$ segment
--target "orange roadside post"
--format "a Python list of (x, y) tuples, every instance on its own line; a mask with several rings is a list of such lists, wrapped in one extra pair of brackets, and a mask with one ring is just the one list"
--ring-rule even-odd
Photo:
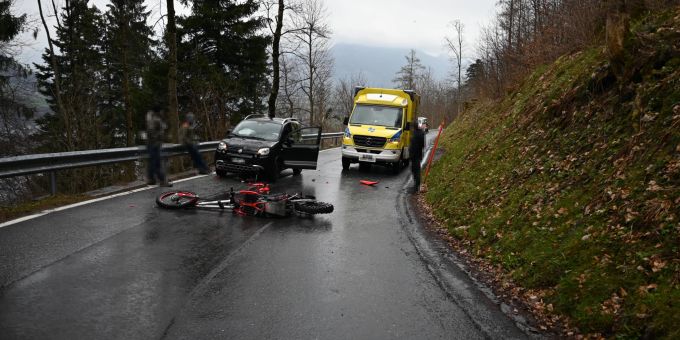
[(430, 167), (434, 157), (434, 155), (438, 145), (439, 138), (443, 130), (444, 123), (442, 120), (442, 122), (439, 126), (437, 137), (436, 137), (434, 146), (429, 156), (426, 170), (423, 182), (425, 182), (429, 173)]

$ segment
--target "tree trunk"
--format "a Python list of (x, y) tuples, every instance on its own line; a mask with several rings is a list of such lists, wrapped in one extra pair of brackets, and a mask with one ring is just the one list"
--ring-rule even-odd
[(126, 146), (134, 146), (134, 125), (132, 109), (131, 104), (131, 96), (130, 91), (129, 78), (128, 51), (127, 39), (124, 28), (122, 50), (122, 69), (123, 77), (122, 82), (123, 97), (125, 109), (126, 125)]
[[(61, 75), (50, 35), (49, 30), (44, 17), (41, 4), (41, 0), (38, 0), (39, 12), (43, 26), (46, 32), (48, 44), (50, 52), (50, 58), (54, 74), (55, 94), (58, 109), (63, 118), (65, 131), (67, 142), (67, 150), (72, 151), (74, 146), (73, 143), (71, 123), (69, 114), (65, 108), (63, 101), (61, 89)], [(58, 17), (57, 13), (54, 14)]]
[(212, 123), (211, 122), (210, 113), (207, 107), (207, 100), (200, 100), (198, 104), (202, 105), (205, 119), (205, 124), (207, 137), (211, 140), (215, 140), (216, 136), (215, 131), (213, 131)]
[(223, 138), (220, 136), (224, 136), (227, 129), (226, 115), (226, 111), (224, 103), (222, 99), (223, 98), (218, 98), (218, 109), (219, 115), (218, 120), (217, 135), (221, 137), (218, 138)]
[(269, 118), (274, 118), (276, 111), (276, 102), (278, 95), (280, 84), (280, 71), (279, 67), (280, 49), (280, 41), (283, 23), (284, 7), (284, 0), (278, 0), (278, 12), (276, 20), (276, 27), (273, 35), (272, 52), (272, 59), (273, 75), (271, 92), (268, 101), (268, 106)]
[(174, 5), (174, 0), (167, 0), (168, 20), (166, 31), (167, 31), (168, 57), (169, 70), (168, 71), (168, 120), (170, 140), (175, 143), (179, 142), (178, 137), (178, 130), (179, 124), (177, 90), (177, 54), (176, 29)]
[(513, 37), (514, 21), (515, 9), (514, 4), (515, 4), (514, 0), (510, 0), (509, 2), (508, 23), (507, 40), (508, 46), (508, 50), (512, 51), (513, 47), (512, 48), (513, 42)]
[(310, 126), (314, 125), (314, 71), (313, 48), (313, 27), (309, 27), (308, 36), (309, 41), (308, 50), (309, 84), (309, 91), (308, 95), (310, 118)]

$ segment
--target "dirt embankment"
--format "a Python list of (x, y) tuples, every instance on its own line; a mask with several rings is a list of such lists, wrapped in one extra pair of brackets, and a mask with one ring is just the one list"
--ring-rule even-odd
[(564, 331), (607, 337), (617, 336), (680, 338), (680, 306), (680, 10), (674, 10), (633, 23), (628, 50), (621, 61), (625, 73), (615, 70), (600, 46), (563, 57), (552, 65), (539, 68), (513, 93), (502, 101), (481, 103), (448, 126), (441, 144), (446, 154), (434, 166), (427, 181), (429, 188), (425, 198), (435, 217), (464, 250), (491, 267), (501, 268), (499, 283), (506, 282), (516, 287), (503, 294), (517, 294), (548, 326), (559, 318), (575, 329)]

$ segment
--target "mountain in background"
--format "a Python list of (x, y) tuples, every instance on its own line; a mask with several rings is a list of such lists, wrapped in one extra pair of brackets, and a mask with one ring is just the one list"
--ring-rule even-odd
[(15, 70), (26, 65), (20, 65), (13, 60), (5, 69), (0, 71), (0, 76), (7, 77), (8, 82), (7, 84), (8, 88), (5, 90), (12, 91), (15, 101), (22, 105), (24, 105), (28, 108), (35, 109), (35, 114), (34, 118), (39, 118), (51, 110), (45, 98), (38, 90), (37, 80), (34, 73), (30, 72), (23, 77), (18, 75)]
[[(403, 48), (372, 47), (353, 44), (340, 43), (332, 46), (331, 53), (335, 59), (334, 70), (334, 78), (339, 79), (348, 78), (361, 72), (368, 82), (367, 86), (382, 87), (389, 87), (393, 86), (392, 78), (394, 80), (395, 75), (406, 62), (405, 56), (409, 53), (410, 49)], [(416, 56), (420, 59), (423, 66), (431, 68), (436, 80), (442, 80), (446, 78), (452, 73), (453, 65), (447, 56), (432, 56), (422, 51), (416, 50)]]

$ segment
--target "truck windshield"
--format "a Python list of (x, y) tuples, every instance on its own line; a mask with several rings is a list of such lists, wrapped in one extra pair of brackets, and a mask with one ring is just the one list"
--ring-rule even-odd
[(353, 110), (349, 124), (366, 125), (374, 125), (390, 127), (401, 127), (402, 123), (403, 109), (399, 107), (395, 107), (375, 105), (367, 105), (357, 104)]

